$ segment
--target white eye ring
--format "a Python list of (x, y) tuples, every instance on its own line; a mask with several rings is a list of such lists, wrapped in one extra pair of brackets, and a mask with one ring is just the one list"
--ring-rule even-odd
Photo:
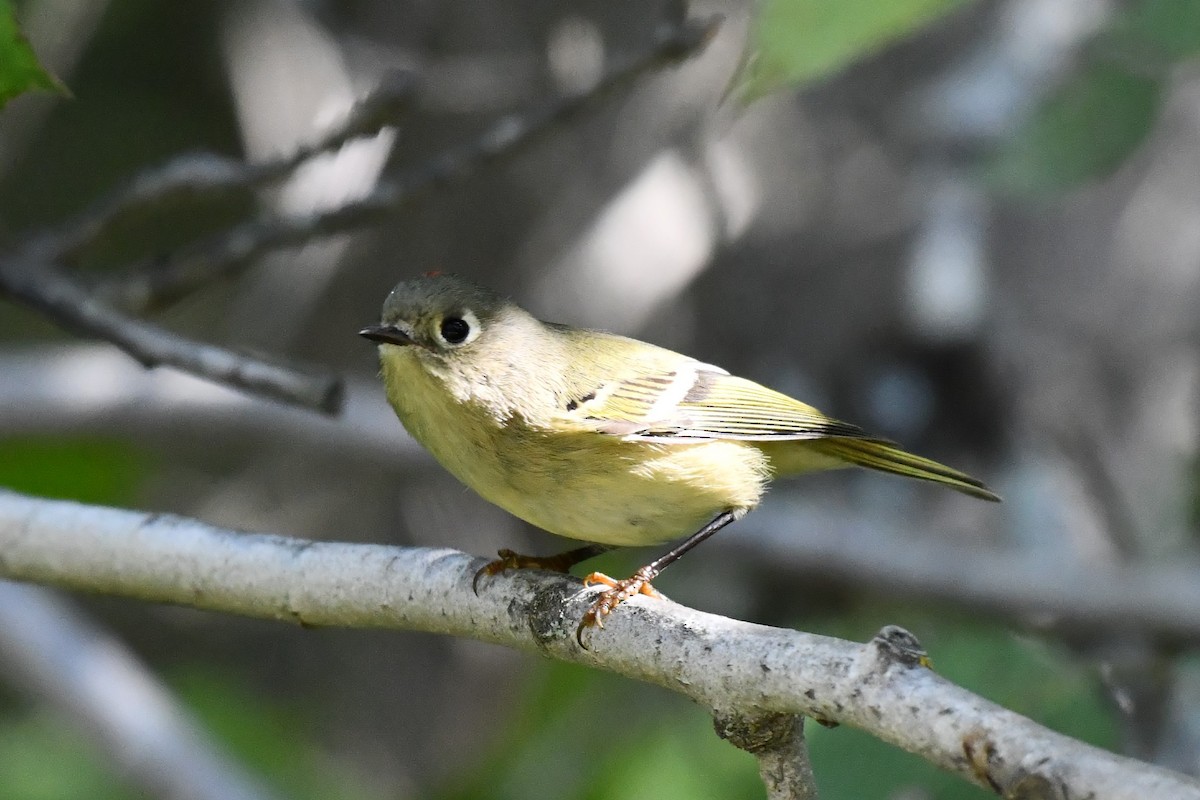
[[(440, 342), (448, 347), (460, 347), (474, 341), (480, 334), (481, 328), (478, 318), (470, 309), (464, 309), (459, 313), (447, 315), (439, 322), (436, 334)], [(456, 338), (458, 332), (464, 324), (466, 328), (465, 335), (460, 339)], [(451, 331), (447, 331), (447, 323), (452, 323)]]

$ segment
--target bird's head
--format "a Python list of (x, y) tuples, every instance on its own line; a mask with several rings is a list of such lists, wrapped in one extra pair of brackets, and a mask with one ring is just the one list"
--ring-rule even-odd
[(400, 355), (390, 348), (405, 348), (422, 360), (445, 361), (459, 360), (478, 347), (481, 337), (486, 340), (492, 326), (502, 326), (506, 310), (516, 307), (493, 292), (454, 275), (430, 274), (402, 282), (391, 291), (384, 303), (380, 322), (363, 328), (360, 335), (379, 344), (383, 355)]

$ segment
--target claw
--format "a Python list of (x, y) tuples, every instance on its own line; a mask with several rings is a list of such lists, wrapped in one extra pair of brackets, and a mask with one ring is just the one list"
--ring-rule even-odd
[(490, 562), (476, 572), (472, 582), (473, 591), (478, 595), (478, 585), (481, 577), (497, 575), (509, 570), (524, 569), (541, 569), (555, 572), (566, 573), (579, 561), (589, 558), (607, 549), (605, 546), (592, 545), (551, 556), (540, 557), (523, 555), (509, 549), (502, 549), (497, 552), (498, 558)]
[(618, 581), (602, 573), (593, 572), (584, 579), (584, 586), (603, 585), (609, 587), (598, 596), (594, 604), (583, 616), (576, 632), (576, 639), (581, 648), (588, 649), (582, 638), (585, 629), (593, 627), (604, 629), (604, 619), (619, 605), (633, 596), (640, 594), (659, 599), (664, 597), (649, 583), (654, 576), (650, 567), (642, 567), (629, 578)]
[(523, 559), (528, 559), (529, 557), (522, 556), (507, 548), (497, 551), (498, 558), (490, 562), (478, 570), (473, 577), (472, 586), (475, 596), (479, 594), (478, 585), (481, 578), (485, 576), (490, 577), (511, 569), (521, 568)]

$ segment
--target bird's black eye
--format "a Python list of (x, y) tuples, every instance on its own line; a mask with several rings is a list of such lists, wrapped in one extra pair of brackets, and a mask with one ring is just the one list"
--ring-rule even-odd
[(459, 344), (466, 340), (470, 332), (470, 325), (462, 318), (453, 316), (449, 316), (442, 320), (440, 328), (441, 335), (445, 341), (451, 344)]

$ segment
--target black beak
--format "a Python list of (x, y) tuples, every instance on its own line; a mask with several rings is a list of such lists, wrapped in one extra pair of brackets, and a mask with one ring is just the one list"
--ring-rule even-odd
[(384, 343), (402, 346), (414, 344), (413, 339), (405, 332), (396, 326), (381, 324), (372, 324), (359, 331), (359, 335), (365, 338), (378, 343)]

